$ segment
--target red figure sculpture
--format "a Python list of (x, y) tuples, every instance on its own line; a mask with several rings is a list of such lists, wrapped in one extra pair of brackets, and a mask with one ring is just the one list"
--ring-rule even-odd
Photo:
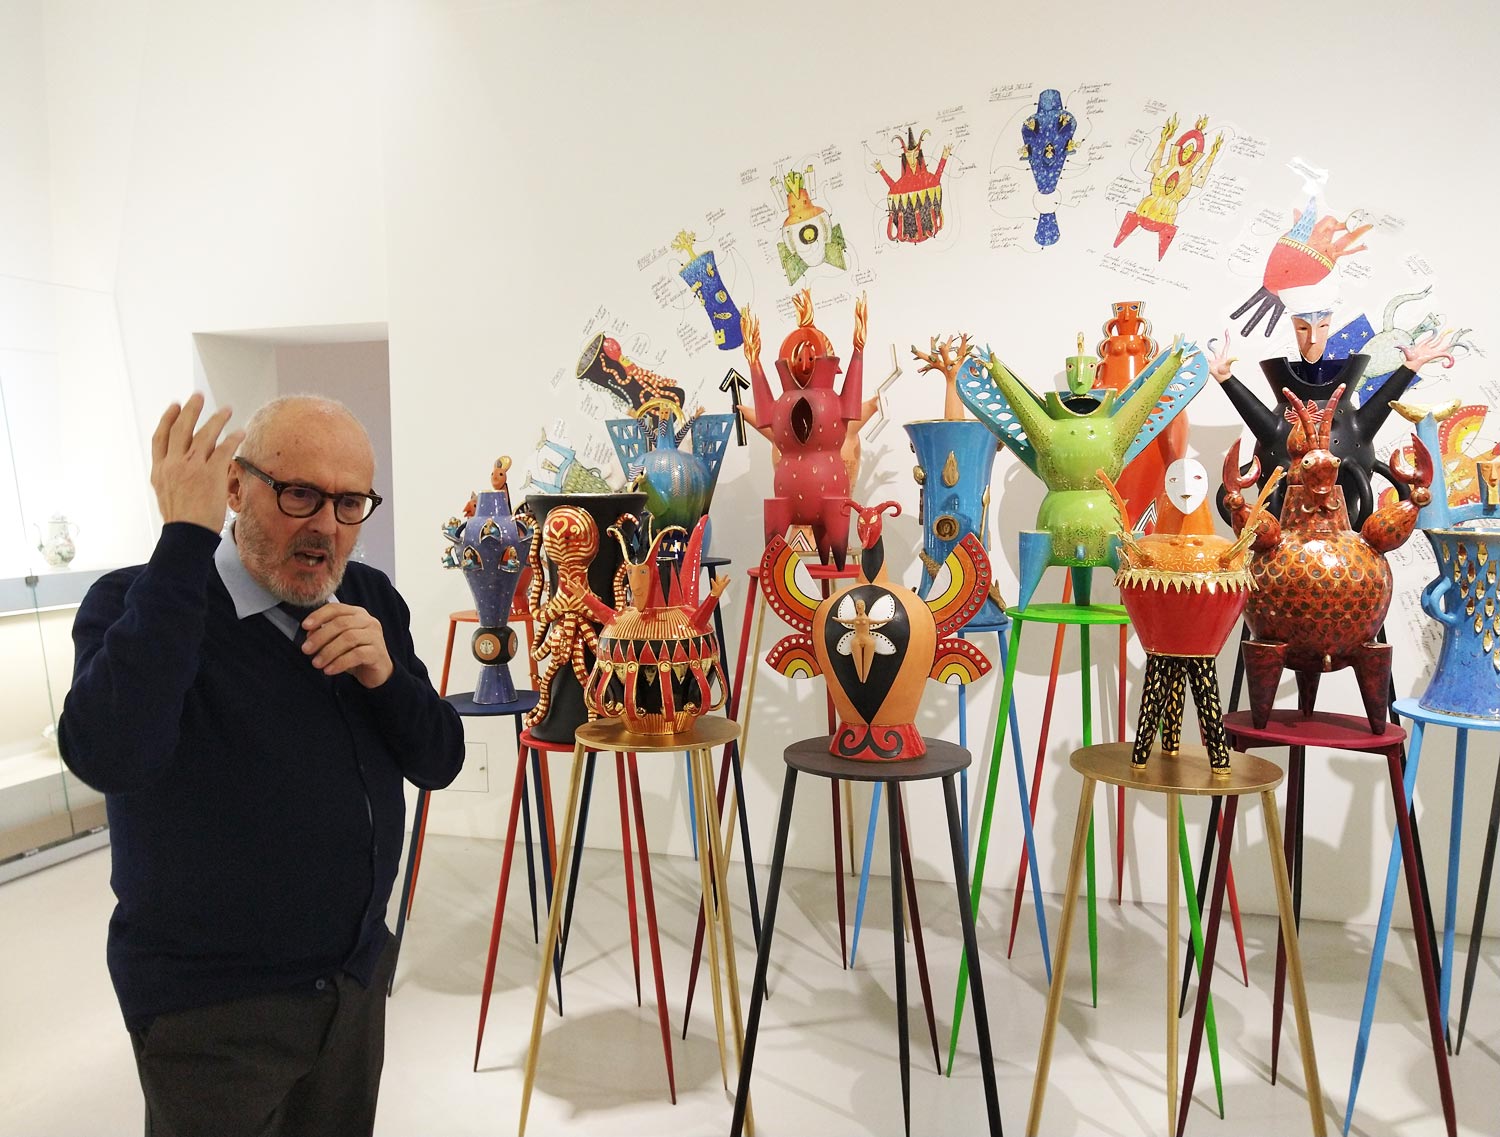
[(760, 361), (760, 324), (747, 309), (741, 317), (744, 348), (750, 371), (755, 422), (770, 428), (769, 438), (782, 457), (774, 466), (774, 496), (765, 501), (765, 537), (768, 542), (795, 524), (811, 527), (821, 561), (843, 567), (847, 552), (850, 517), (848, 510), (849, 476), (841, 454), (850, 422), (861, 419), (863, 350), (866, 338), (867, 306), (863, 293), (856, 303), (853, 350), (842, 390), (834, 391), (841, 365), (827, 336), (814, 326), (810, 289), (793, 296), (799, 323), (782, 343), (776, 363), (783, 393), (774, 396)]
[[(1254, 539), (1251, 572), (1257, 588), (1250, 595), (1245, 615), (1252, 637), (1243, 645), (1254, 726), (1266, 725), (1283, 668), (1296, 672), (1300, 711), (1311, 715), (1322, 673), (1353, 667), (1372, 733), (1384, 729), (1392, 647), (1375, 641), (1392, 599), (1392, 573), (1384, 555), (1404, 544), (1414, 530), (1418, 511), (1431, 500), (1432, 458), (1414, 434), (1414, 468), (1401, 463), (1399, 450), (1390, 459), (1394, 478), (1411, 487), (1410, 500), (1389, 505), (1372, 514), (1358, 533), (1351, 530), (1338, 476), (1340, 461), (1330, 450), (1330, 434), (1344, 386), (1340, 384), (1323, 410), (1283, 389), (1293, 426), (1288, 439), (1289, 485), (1278, 522), (1265, 520)], [(1235, 532), (1241, 534), (1253, 511), (1240, 492), (1257, 481), (1259, 461), (1240, 474), (1238, 441), (1225, 458), (1224, 481)]]

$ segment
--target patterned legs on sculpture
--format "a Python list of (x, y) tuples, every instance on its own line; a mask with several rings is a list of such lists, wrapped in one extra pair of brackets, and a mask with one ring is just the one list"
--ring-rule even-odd
[(1224, 726), (1214, 657), (1174, 657), (1149, 652), (1141, 708), (1132, 754), (1132, 766), (1146, 766), (1159, 728), (1162, 751), (1175, 755), (1180, 749), (1182, 724), (1187, 690), (1191, 690), (1203, 741), (1213, 769), (1227, 771), (1230, 766), (1228, 741)]

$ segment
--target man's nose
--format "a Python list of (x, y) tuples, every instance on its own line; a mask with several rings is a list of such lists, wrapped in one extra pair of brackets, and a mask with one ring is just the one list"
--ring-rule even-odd
[(325, 498), (314, 513), (305, 519), (305, 525), (320, 533), (331, 533), (337, 530), (337, 523), (334, 513), (335, 507), (334, 498)]

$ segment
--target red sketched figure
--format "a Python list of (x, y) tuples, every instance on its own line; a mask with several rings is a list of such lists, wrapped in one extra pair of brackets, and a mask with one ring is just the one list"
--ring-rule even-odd
[(926, 129), (917, 137), (909, 126), (905, 142), (898, 134), (893, 138), (903, 151), (902, 169), (899, 178), (892, 178), (878, 158), (873, 169), (882, 176), (888, 188), (887, 201), (887, 237), (893, 241), (919, 243), (934, 236), (943, 228), (942, 176), (952, 148), (950, 144), (943, 148), (936, 170), (928, 170), (922, 143), (931, 131)]

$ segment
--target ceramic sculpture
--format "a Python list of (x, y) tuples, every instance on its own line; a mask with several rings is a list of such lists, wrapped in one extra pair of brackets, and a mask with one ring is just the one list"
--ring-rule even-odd
[(1179, 414), (1205, 382), (1207, 373), (1201, 354), (1179, 337), (1170, 350), (1159, 355), (1124, 392), (1102, 391), (1096, 399), (1064, 401), (1055, 391), (1039, 397), (990, 351), (985, 362), (971, 357), (959, 372), (958, 389), (963, 402), (1046, 484), (1047, 490), (1038, 513), (1036, 530), (1021, 532), (1019, 606), (1025, 608), (1048, 565), (1066, 566), (1072, 570), (1074, 595), (1079, 604), (1089, 603), (1092, 568), (1114, 564), (1120, 527), (1109, 492), (1096, 474), (1101, 468), (1113, 479)]
[[(1127, 464), (1118, 481), (1119, 492), (1129, 504), (1126, 528), (1138, 532), (1150, 532), (1154, 524), (1154, 506), (1168, 467), (1187, 456), (1187, 418), (1179, 415), (1158, 434), (1151, 444)], [(1143, 316), (1144, 304), (1140, 301), (1121, 301), (1112, 304), (1112, 317), (1103, 327), (1104, 337), (1096, 347), (1101, 359), (1096, 379), (1096, 387), (1118, 391), (1126, 390), (1157, 353), (1157, 345), (1151, 337), (1151, 325)]]
[(1055, 208), (1055, 196), (1058, 182), (1067, 159), (1076, 149), (1074, 137), (1077, 127), (1076, 119), (1063, 105), (1060, 91), (1046, 88), (1039, 96), (1035, 113), (1025, 120), (1021, 129), (1023, 144), (1019, 153), (1030, 165), (1040, 198), (1040, 207), (1035, 236), (1036, 244), (1047, 248), (1061, 238)]
[(601, 534), (625, 516), (640, 514), (646, 497), (640, 493), (528, 495), (525, 505), (539, 521), (530, 559), (533, 572), (527, 600), (537, 632), (531, 658), (547, 664), (540, 681), (538, 703), (523, 721), (537, 740), (572, 743), (577, 727), (597, 717), (585, 703), (584, 690), (594, 663), (600, 622), (587, 599), (591, 595), (612, 612), (617, 605), (617, 578), (622, 565), (621, 550), (612, 543), (601, 543)]
[(71, 521), (63, 514), (54, 514), (48, 520), (45, 535), (36, 525), (32, 526), (38, 533), (39, 541), (36, 548), (48, 565), (59, 568), (69, 566), (74, 559), (77, 551), (74, 538), (78, 535), (80, 527)]
[[(1097, 397), (1090, 394), (1098, 385), (1097, 378), (1101, 365), (1101, 359), (1085, 352), (1085, 336), (1080, 332), (1077, 338), (1077, 354), (1065, 358), (1065, 383), (1068, 393), (1063, 402), (1071, 404), (1074, 400), (1081, 400), (1078, 409), (1084, 413), (1097, 407)], [(1151, 345), (1154, 352), (1154, 340)]]
[(928, 170), (923, 144), (931, 130), (923, 130), (919, 137), (908, 126), (905, 142), (898, 133), (893, 140), (902, 148), (902, 164), (900, 176), (893, 179), (878, 158), (874, 164), (875, 171), (881, 175), (887, 186), (887, 236), (890, 240), (905, 243), (920, 243), (936, 235), (944, 224), (942, 177), (952, 146), (945, 146), (935, 170)]
[[(1410, 488), (1410, 498), (1376, 510), (1356, 532), (1352, 530), (1338, 478), (1340, 459), (1332, 452), (1330, 439), (1344, 387), (1338, 386), (1323, 409), (1284, 390), (1295, 424), (1287, 440), (1291, 471), (1279, 521), (1265, 521), (1254, 537), (1251, 573), (1256, 585), (1245, 610), (1250, 637), (1243, 645), (1253, 721), (1258, 728), (1267, 723), (1283, 668), (1295, 671), (1301, 712), (1311, 715), (1322, 673), (1353, 668), (1371, 731), (1378, 734), (1386, 723), (1392, 646), (1375, 642), (1392, 598), (1392, 573), (1384, 555), (1406, 543), (1415, 526), (1419, 508), (1429, 503), (1433, 464), (1427, 448), (1414, 436), (1414, 466), (1405, 466), (1394, 453), (1390, 465), (1393, 478)], [(1226, 456), (1224, 475), (1235, 533), (1243, 533), (1252, 513), (1240, 492), (1258, 481), (1258, 463), (1253, 458), (1247, 473), (1238, 468), (1239, 441)]]
[(462, 517), (451, 517), (442, 528), (451, 545), (441, 557), (444, 567), (461, 569), (475, 601), (479, 624), (471, 639), (471, 651), (480, 668), (473, 696), (475, 704), (490, 705), (515, 702), (516, 691), (507, 666), (516, 653), (519, 638), (507, 622), (518, 583), (529, 556), (534, 536), (529, 521), (512, 513), (508, 485), (509, 456), (497, 459), (491, 475), (492, 490), (473, 495)]
[(699, 600), (699, 569), (709, 523), (706, 517), (697, 523), (676, 573), (670, 573), (664, 589), (658, 564), (662, 543), (678, 531), (673, 526), (658, 532), (640, 560), (631, 559), (622, 528), (640, 524), (629, 515), (608, 530), (626, 556), (624, 567), (627, 596), (613, 610), (590, 593), (584, 600), (603, 626), (598, 638), (596, 661), (584, 691), (590, 713), (623, 719), (627, 729), (637, 734), (666, 735), (688, 732), (699, 715), (723, 706), (727, 690), (719, 644), (712, 629), (711, 614), (730, 578), (714, 580), (709, 597)]
[(1201, 116), (1192, 128), (1171, 141), (1178, 127), (1178, 117), (1174, 114), (1162, 127), (1158, 144), (1148, 167), (1151, 183), (1150, 190), (1124, 218), (1114, 242), (1116, 249), (1137, 227), (1155, 233), (1158, 239), (1158, 262), (1163, 258), (1177, 232), (1177, 215), (1184, 201), (1193, 190), (1202, 188), (1213, 166), (1223, 142), (1223, 133), (1217, 135), (1210, 149), (1205, 152), (1207, 116)]
[[(1206, 470), (1194, 459), (1180, 459), (1167, 469), (1162, 496), (1156, 502), (1157, 532), (1137, 538), (1126, 525), (1119, 552), (1120, 567), (1116, 580), (1125, 608), (1147, 654), (1144, 688), (1132, 757), (1133, 766), (1145, 766), (1159, 731), (1163, 753), (1175, 755), (1179, 750), (1186, 689), (1191, 691), (1204, 744), (1215, 772), (1229, 772), (1230, 751), (1223, 722), (1216, 665), (1218, 655), (1244, 609), (1253, 580), (1247, 566), (1249, 545), (1265, 516), (1257, 506), (1236, 542), (1216, 535), (1207, 502), (1209, 486)], [(1110, 487), (1122, 522), (1127, 518), (1125, 502), (1103, 472), (1100, 478)]]
[[(708, 511), (735, 416), (731, 414), (706, 415), (700, 410), (688, 418), (680, 406), (665, 399), (650, 402), (628, 419), (606, 421), (606, 427), (631, 488), (646, 494), (646, 510), (657, 530), (674, 525), (689, 534)], [(685, 439), (690, 439), (688, 449), (681, 448)], [(673, 430), (674, 417), (679, 425)]]
[[(1289, 411), (1289, 396), (1303, 402), (1324, 398), (1336, 385), (1352, 390), (1362, 376), (1369, 357), (1356, 353), (1342, 360), (1325, 360), (1329, 310), (1312, 306), (1294, 317), (1299, 351), (1299, 358), (1272, 357), (1259, 364), (1273, 393), (1282, 393), (1273, 406), (1268, 407), (1232, 375), (1228, 332), (1223, 345), (1215, 350), (1209, 369), (1255, 439), (1254, 459), (1265, 476), (1277, 467), (1288, 467), (1288, 441), (1298, 417)], [(1362, 526), (1376, 505), (1371, 478), (1375, 472), (1394, 483), (1390, 467), (1377, 460), (1373, 441), (1391, 413), (1392, 405), (1416, 380), (1421, 367), (1437, 360), (1451, 367), (1452, 336), (1433, 334), (1413, 347), (1401, 349), (1406, 362), (1357, 408), (1347, 400), (1338, 401), (1327, 449), (1337, 460), (1343, 501), (1353, 526)], [(1286, 486), (1280, 488), (1269, 504), (1272, 514), (1279, 514)], [(1220, 513), (1228, 519), (1227, 505), (1221, 502)]]
[[(1443, 626), (1442, 646), (1428, 686), (1418, 701), (1427, 710), (1480, 719), (1500, 719), (1500, 567), (1500, 459), (1493, 458), (1476, 463), (1481, 501), (1456, 507), (1450, 504), (1445, 471), (1439, 464), (1434, 477), (1431, 500), (1418, 515), (1418, 523), (1432, 546), (1439, 575), (1425, 587), (1420, 600), (1424, 611)], [(1434, 413), (1421, 414), (1416, 433), (1430, 451), (1437, 452), (1438, 424)]]
[(703, 307), (712, 327), (715, 346), (721, 350), (731, 350), (741, 346), (741, 315), (727, 289), (712, 251), (697, 253), (694, 249), (696, 234), (686, 231), (680, 231), (671, 246), (689, 259), (678, 272)]
[(1120, 391), (1128, 387), (1157, 353), (1157, 345), (1151, 334), (1151, 324), (1144, 316), (1144, 302), (1136, 300), (1112, 302), (1112, 315), (1102, 328), (1103, 336), (1096, 349), (1100, 358), (1095, 383), (1099, 387)]
[(799, 324), (783, 341), (775, 365), (781, 381), (781, 395), (773, 395), (760, 359), (761, 340), (758, 320), (747, 310), (743, 318), (744, 350), (750, 368), (754, 419), (758, 429), (768, 430), (770, 440), (779, 453), (773, 479), (774, 494), (764, 505), (765, 539), (783, 535), (791, 525), (810, 526), (820, 559), (843, 567), (848, 547), (850, 477), (842, 456), (849, 425), (863, 416), (863, 351), (866, 337), (867, 307), (863, 294), (856, 303), (853, 349), (842, 389), (834, 390), (841, 364), (828, 337), (815, 327), (810, 289), (793, 296)]
[(619, 342), (603, 333), (598, 333), (588, 343), (578, 361), (576, 375), (579, 380), (593, 386), (621, 404), (628, 411), (633, 411), (654, 400), (663, 398), (682, 406), (684, 390), (671, 380), (647, 369), (625, 356)]
[[(923, 531), (922, 561), (926, 575), (919, 595), (928, 595), (950, 553), (968, 534), (975, 534), (986, 550), (989, 544), (988, 515), (991, 477), (999, 442), (986, 425), (968, 417), (957, 391), (957, 375), (971, 351), (967, 335), (938, 342), (934, 336), (926, 354), (913, 345), (911, 354), (923, 364), (920, 373), (937, 372), (945, 376), (945, 418), (907, 423), (904, 427), (918, 461), (913, 473), (920, 490), (920, 519)], [(992, 590), (971, 620), (980, 627), (994, 627), (1004, 620), (1002, 608)]]
[(919, 758), (927, 751), (914, 721), (926, 680), (972, 682), (989, 672), (989, 662), (971, 642), (953, 637), (982, 606), (991, 580), (990, 564), (976, 535), (968, 534), (948, 556), (949, 585), (939, 597), (928, 602), (888, 578), (881, 532), (883, 513), (900, 514), (899, 504), (887, 502), (872, 508), (848, 504), (857, 514), (861, 551), (860, 574), (855, 583), (823, 599), (805, 592), (795, 576), (800, 557), (781, 537), (772, 537), (760, 564), (760, 580), (772, 609), (797, 632), (778, 641), (766, 658), (771, 667), (788, 677), (824, 675), (840, 722), (830, 741), (830, 753), (840, 758), (885, 761)]

